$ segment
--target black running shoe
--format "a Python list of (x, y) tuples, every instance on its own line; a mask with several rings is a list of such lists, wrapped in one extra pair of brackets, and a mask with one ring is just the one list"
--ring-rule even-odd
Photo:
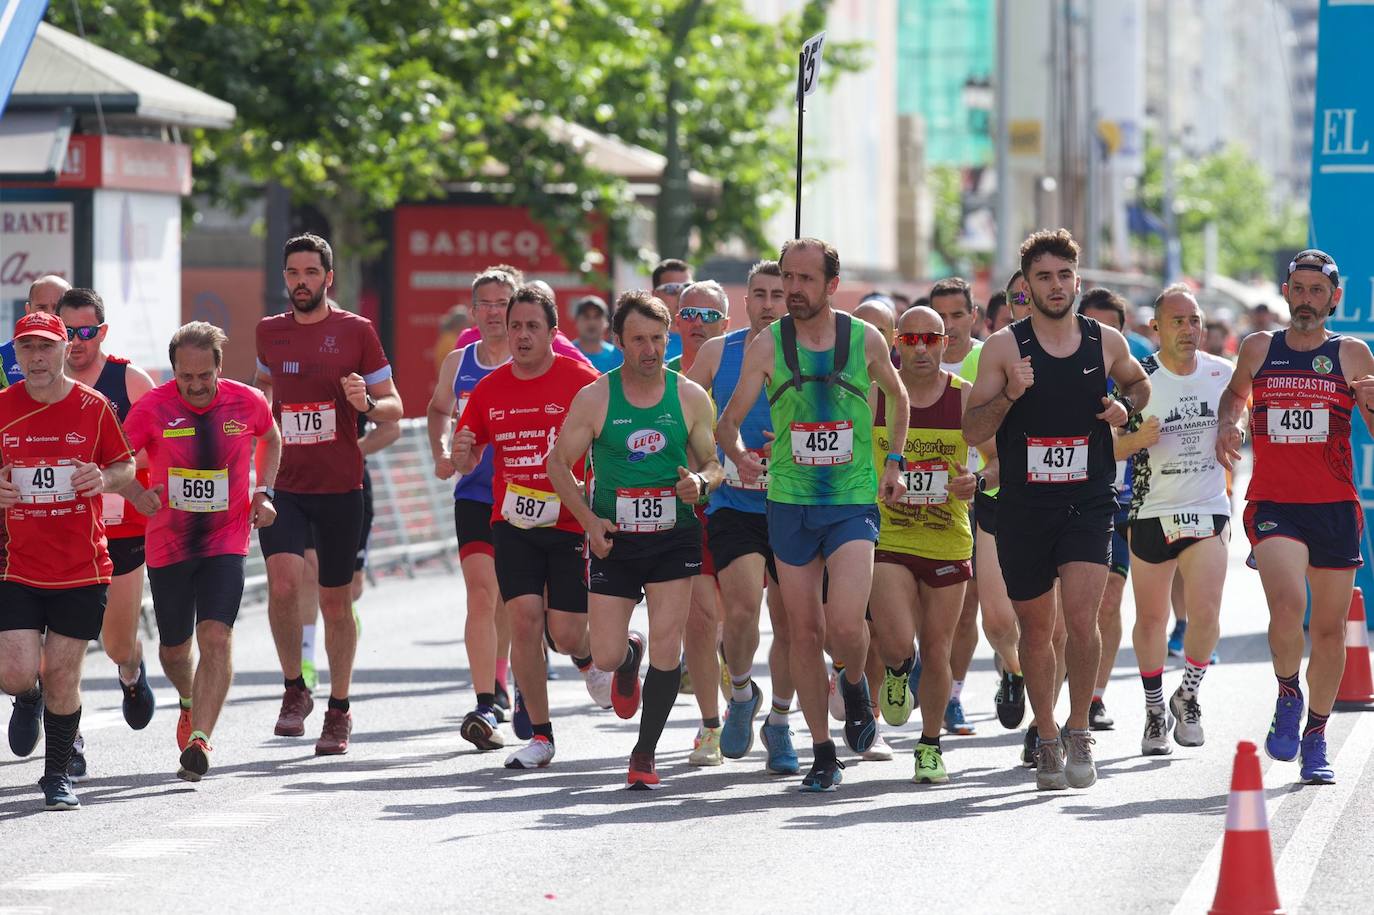
[(1100, 699), (1095, 699), (1091, 701), (1089, 712), (1089, 724), (1090, 730), (1097, 731), (1114, 730), (1114, 720), (1106, 712), (1104, 702)]
[(816, 760), (807, 776), (802, 781), (801, 790), (805, 792), (831, 792), (841, 783), (844, 764), (836, 758), (832, 757), (827, 761)]
[(870, 698), (866, 676), (861, 678), (858, 684), (850, 684), (842, 673), (838, 679), (845, 706), (844, 738), (847, 746), (855, 753), (864, 753), (873, 746), (877, 736), (877, 727)]
[(494, 688), (495, 702), (493, 709), (498, 722), (501, 723), (505, 721), (507, 717), (505, 713), (511, 711), (511, 699), (508, 691), (504, 683), (497, 681)]
[(1000, 678), (999, 686), (995, 698), (995, 709), (1000, 724), (1007, 729), (1019, 728), (1025, 716), (1025, 695), (1024, 676), (1003, 672)]
[(1020, 764), (1024, 768), (1033, 769), (1037, 766), (1035, 754), (1038, 743), (1038, 731), (1036, 725), (1032, 725), (1026, 730)]
[(8, 728), (8, 737), (11, 750), (16, 756), (27, 757), (33, 752), (41, 735), (44, 706), (41, 684), (28, 693), (14, 698), (12, 712)]
[(59, 811), (71, 810), (79, 808), (80, 803), (73, 791), (69, 777), (63, 773), (58, 775), (45, 775), (39, 781), (39, 785), (44, 794), (45, 806), (46, 810)]
[(123, 716), (132, 729), (141, 730), (147, 726), (153, 716), (155, 708), (155, 696), (148, 682), (146, 671), (146, 662), (141, 660), (137, 679), (134, 684), (127, 685), (120, 681), (124, 696), (122, 706)]
[(85, 744), (83, 735), (78, 731), (73, 746), (73, 751), (68, 766), (68, 776), (74, 782), (82, 780), (87, 776), (88, 770), (87, 763), (84, 753)]

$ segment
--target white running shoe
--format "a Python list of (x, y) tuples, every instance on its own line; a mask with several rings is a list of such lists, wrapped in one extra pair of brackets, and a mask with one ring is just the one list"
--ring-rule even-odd
[(603, 709), (612, 709), (612, 701), (611, 694), (614, 677), (614, 672), (602, 671), (593, 666), (583, 673), (584, 681), (588, 694), (596, 705)]
[(1205, 739), (1201, 721), (1202, 713), (1195, 694), (1192, 698), (1185, 698), (1179, 689), (1175, 691), (1170, 698), (1169, 709), (1175, 719), (1173, 734), (1174, 739), (1180, 746), (1191, 747), (1203, 746)]
[(894, 753), (890, 746), (886, 743), (880, 731), (876, 735), (872, 744), (862, 755), (862, 758), (867, 761), (891, 761), (894, 757)]
[(1168, 712), (1162, 708), (1156, 708), (1147, 706), (1145, 723), (1141, 746), (1141, 755), (1146, 756), (1157, 756), (1170, 755), (1172, 751), (1168, 735), (1170, 725)]
[(554, 757), (555, 751), (553, 743), (542, 737), (536, 736), (523, 747), (511, 754), (505, 762), (505, 767), (509, 769), (530, 769), (547, 767)]
[(688, 759), (690, 765), (699, 767), (708, 766), (718, 766), (723, 764), (723, 758), (720, 746), (721, 728), (711, 728), (701, 727), (699, 731), (695, 743), (695, 747)]
[(842, 695), (838, 688), (838, 678), (841, 674), (832, 668), (829, 681), (829, 714), (835, 720), (841, 722), (846, 720), (844, 700)]

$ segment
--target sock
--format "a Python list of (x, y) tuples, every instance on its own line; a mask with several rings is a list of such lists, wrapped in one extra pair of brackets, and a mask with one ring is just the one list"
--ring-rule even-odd
[(303, 626), (302, 630), (301, 653), (303, 660), (313, 663), (315, 656), (316, 625), (312, 624)]
[(617, 669), (617, 673), (632, 674), (636, 673), (641, 661), (642, 651), (638, 643), (627, 640), (627, 652), (625, 658)]
[(1321, 715), (1309, 710), (1306, 723), (1302, 736), (1305, 741), (1310, 735), (1317, 734), (1324, 736), (1327, 723), (1329, 719), (1330, 715)]
[(832, 669), (837, 675), (843, 672), (846, 666), (837, 662), (832, 662)]
[(1180, 693), (1183, 698), (1196, 698), (1197, 692), (1209, 664), (1209, 660), (1196, 661), (1185, 655), (1185, 669), (1182, 683), (1180, 689)]
[(1300, 698), (1302, 694), (1299, 681), (1299, 672), (1295, 671), (1291, 676), (1276, 676), (1279, 687), (1279, 693), (1280, 697), (1296, 697)]
[(681, 675), (681, 664), (669, 670), (662, 670), (651, 665), (647, 669), (643, 684), (641, 716), (638, 740), (634, 748), (635, 753), (654, 754), (659, 740), (678, 693)]
[(192, 708), (192, 697), (179, 697), (180, 708), (188, 710)]
[(589, 672), (592, 665), (592, 657), (579, 657), (573, 656), (572, 659), (577, 669), (581, 672), (585, 673)]
[(950, 701), (958, 701), (961, 699), (961, 695), (965, 680), (954, 680), (952, 683)]
[(775, 697), (772, 701), (771, 708), (766, 720), (766, 724), (773, 726), (784, 726), (789, 723), (790, 707), (790, 700), (785, 701)]
[(836, 760), (836, 747), (833, 740), (828, 740), (822, 743), (818, 743), (813, 745), (814, 760), (816, 765), (832, 762)]
[(477, 693), (477, 704), (480, 709), (484, 709), (490, 711), (496, 704), (495, 693), (490, 692), (486, 693)]
[(930, 746), (934, 746), (938, 751), (940, 748), (940, 739), (938, 735), (934, 737), (927, 737), (923, 733), (919, 739), (918, 743)]
[(1092, 697), (1092, 701), (1102, 703), (1105, 691), (1105, 687), (1103, 688), (1095, 688)]
[(350, 703), (348, 697), (340, 698), (336, 698), (331, 695), (328, 701), (328, 709), (340, 711), (346, 713), (350, 711)]
[(78, 732), (81, 715), (81, 708), (70, 714), (62, 715), (55, 713), (49, 708), (45, 708), (43, 715), (45, 734), (45, 776), (58, 775), (66, 775), (72, 754), (74, 742)]
[(120, 683), (125, 686), (131, 686), (138, 682), (139, 676), (139, 670), (136, 669), (133, 677), (126, 680), (122, 671), (122, 666), (117, 665), (117, 678)]
[(753, 696), (752, 677), (750, 672), (746, 672), (742, 678), (737, 678), (732, 674), (730, 675), (732, 690), (732, 700), (736, 702), (747, 702), (751, 700)]
[(496, 682), (504, 688), (507, 684), (508, 680), (509, 662), (508, 658), (503, 657), (496, 660), (495, 670)]
[(192, 740), (199, 738), (207, 744), (207, 750), (209, 747), (209, 736), (203, 731), (193, 730), (189, 738)]
[(721, 726), (721, 720), (719, 716), (716, 716), (708, 718), (702, 718), (702, 727), (710, 729), (719, 729)]
[(551, 722), (542, 724), (532, 724), (532, 739), (542, 737), (552, 745), (554, 741)]
[(303, 690), (307, 688), (303, 675), (296, 678), (292, 679), (288, 678), (284, 680), (285, 687), (290, 688), (294, 687)]
[(1152, 672), (1141, 671), (1140, 675), (1144, 689), (1147, 708), (1164, 708), (1162, 677), (1164, 668), (1162, 667)]

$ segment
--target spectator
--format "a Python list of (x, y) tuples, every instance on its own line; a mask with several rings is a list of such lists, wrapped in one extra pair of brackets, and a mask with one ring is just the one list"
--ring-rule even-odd
[(588, 295), (574, 301), (572, 308), (577, 330), (576, 346), (591, 362), (594, 367), (603, 374), (621, 365), (623, 361), (623, 353), (605, 338), (611, 315), (606, 303), (600, 296)]

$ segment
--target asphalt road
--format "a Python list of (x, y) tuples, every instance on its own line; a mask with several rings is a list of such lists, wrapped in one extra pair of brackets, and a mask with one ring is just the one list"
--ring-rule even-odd
[[(323, 710), (308, 719), (306, 740), (271, 736), (282, 687), (262, 606), (246, 608), (238, 628), (236, 682), (216, 733), (211, 775), (196, 787), (176, 780), (175, 699), (165, 678), (153, 678), (161, 706), (147, 731), (131, 732), (121, 718), (112, 666), (99, 653), (89, 656), (84, 722), (91, 776), (77, 787), (84, 806), (67, 814), (44, 813), (36, 786), (42, 756), (0, 761), (0, 913), (62, 911), (117, 912), (335, 910), (591, 911), (728, 912), (912, 909), (935, 911), (1201, 912), (1212, 902), (1235, 744), (1266, 733), (1275, 692), (1265, 639), (1266, 613), (1257, 575), (1242, 566), (1244, 547), (1234, 543), (1223, 618), (1222, 663), (1208, 673), (1202, 692), (1208, 744), (1161, 759), (1138, 756), (1144, 708), (1133, 656), (1124, 649), (1106, 700), (1118, 729), (1098, 736), (1099, 784), (1085, 791), (1038, 793), (1031, 772), (1015, 767), (1022, 734), (1002, 730), (991, 713), (995, 681), (987, 645), (981, 646), (963, 697), (978, 734), (944, 739), (948, 786), (911, 784), (917, 724), (884, 732), (898, 752), (894, 762), (851, 762), (840, 790), (830, 795), (799, 794), (798, 779), (768, 776), (758, 747), (747, 759), (700, 771), (685, 764), (697, 720), (692, 697), (680, 697), (660, 748), (661, 791), (623, 791), (624, 770), (637, 725), (594, 708), (566, 658), (551, 686), (559, 756), (546, 771), (512, 772), (500, 767), (505, 754), (477, 754), (456, 732), (471, 701), (462, 645), (462, 590), (457, 578), (438, 572), (384, 581), (365, 595), (352, 750), (343, 759), (312, 756)], [(1367, 912), (1373, 910), (1374, 713), (1341, 713), (1328, 728), (1339, 784), (1324, 789), (1297, 786), (1297, 764), (1263, 764), (1281, 899), (1289, 912)], [(809, 743), (799, 715), (793, 715), (799, 747)], [(1165, 677), (1170, 692), (1181, 676), (1175, 667)]]

